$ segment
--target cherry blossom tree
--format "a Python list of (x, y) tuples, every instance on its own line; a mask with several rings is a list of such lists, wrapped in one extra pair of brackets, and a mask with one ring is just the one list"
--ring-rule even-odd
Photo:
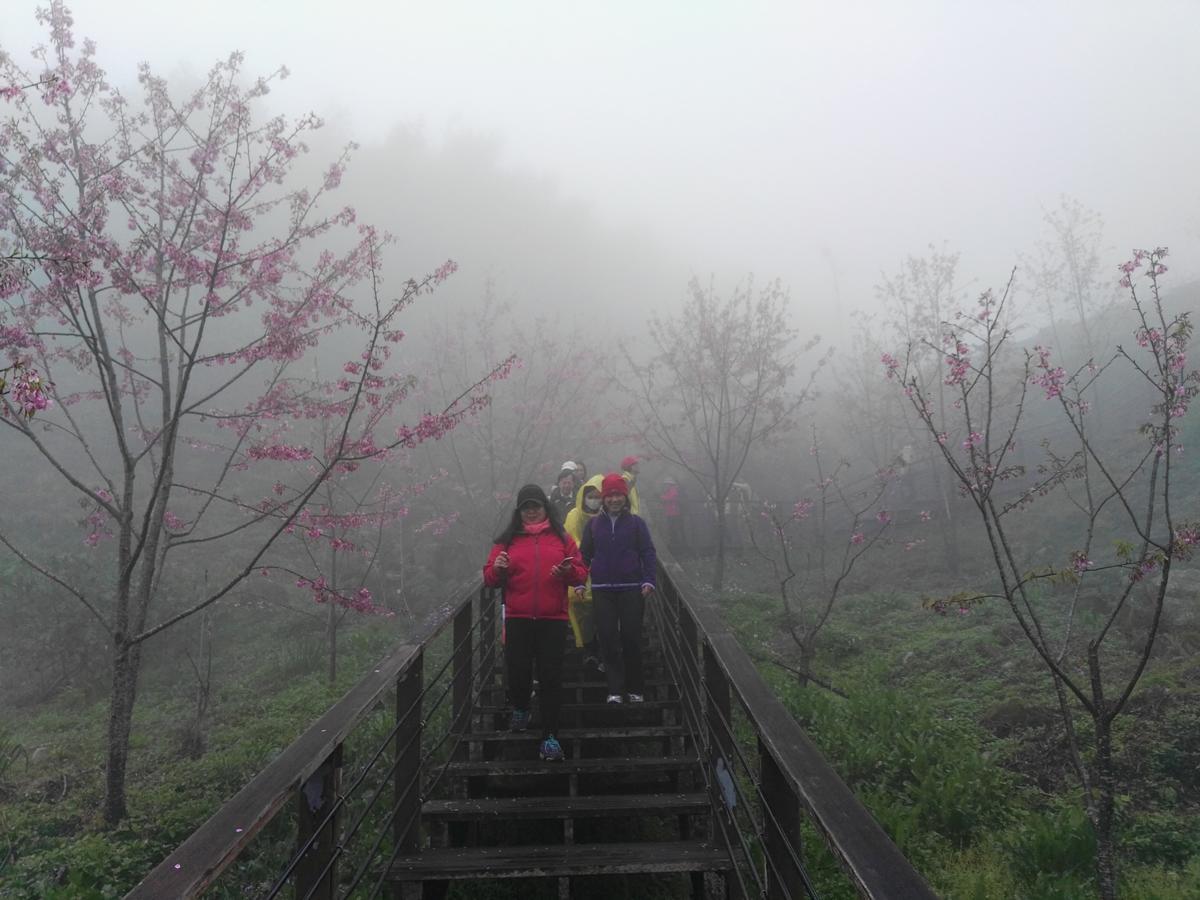
[[(148, 640), (218, 602), (264, 564), (279, 537), (332, 515), (317, 493), (331, 478), (354, 467), (384, 464), (390, 452), (438, 439), (488, 403), (487, 384), (506, 373), (503, 362), (442, 408), (406, 422), (397, 419), (412, 378), (397, 371), (401, 312), (453, 273), (454, 262), (389, 291), (382, 257), (390, 238), (356, 222), (353, 210), (330, 205), (352, 147), (331, 163), (314, 190), (297, 183), (308, 136), (322, 125), (317, 117), (264, 117), (264, 98), (285, 69), (267, 78), (247, 79), (238, 53), (213, 66), (196, 90), (179, 97), (145, 65), (139, 71), (140, 98), (128, 97), (108, 83), (89, 40), (76, 47), (71, 15), (60, 1), (39, 12), (50, 42), (34, 52), (35, 75), (0, 53), (0, 84), (44, 86), (5, 95), (7, 116), (0, 125), (0, 251), (21, 254), (22, 265), (8, 267), (0, 302), (0, 351), (19, 354), (18, 379), (0, 400), (0, 421), (10, 440), (19, 439), (87, 506), (85, 542), (98, 554), (90, 584), (75, 584), (45, 560), (10, 513), (0, 524), (0, 544), (70, 597), (108, 637), (112, 664), (104, 818), (114, 824), (126, 815), (125, 780), (142, 654)], [(170, 589), (173, 574), (199, 555), (222, 564), (209, 590), (184, 604)], [(297, 375), (318, 351), (337, 376), (316, 380)], [(308, 424), (320, 422), (320, 439), (306, 439)], [(358, 592), (331, 602), (367, 602)]]
[[(1136, 252), (1119, 270), (1137, 321), (1135, 350), (1119, 346), (1107, 357), (1070, 370), (1058, 364), (1050, 347), (1039, 346), (1022, 354), (1010, 350), (1011, 334), (1003, 323), (1012, 283), (1000, 298), (986, 291), (974, 311), (942, 325), (941, 341), (932, 348), (942, 357), (942, 383), (954, 398), (945, 411), (911, 365), (889, 356), (882, 359), (888, 376), (901, 386), (910, 406), (932, 438), (962, 494), (976, 510), (991, 551), (995, 582), (991, 588), (932, 600), (933, 608), (965, 607), (994, 598), (1005, 603), (1053, 684), (1069, 755), (1097, 841), (1096, 878), (1101, 898), (1117, 897), (1115, 810), (1120, 784), (1113, 749), (1114, 728), (1147, 668), (1159, 634), (1174, 562), (1191, 556), (1200, 540), (1200, 527), (1187, 519), (1177, 475), (1180, 427), (1200, 386), (1200, 373), (1188, 369), (1187, 353), (1193, 330), (1187, 314), (1168, 315), (1159, 292), (1166, 249)], [(1131, 424), (1143, 438), (1131, 455), (1121, 443), (1095, 441), (1089, 398), (1098, 379), (1122, 371), (1139, 384), (1146, 400), (1142, 421)], [(1024, 539), (1021, 512), (1053, 491), (1065, 496), (1074, 521), (1055, 523), (1059, 533), (1074, 534), (1075, 547), (1057, 567), (1036, 564), (1046, 536)], [(1043, 394), (1067, 426), (1073, 444), (1065, 449), (1043, 441), (1047, 457), (1034, 474), (1015, 461), (1032, 392)], [(1065, 608), (1038, 603), (1038, 584), (1065, 583), (1071, 588)], [(1085, 584), (1101, 598), (1097, 624), (1088, 632), (1089, 618), (1080, 615), (1081, 586)], [(1076, 723), (1081, 714), (1090, 720), (1090, 730)], [(1134, 627), (1128, 623), (1133, 609), (1140, 611)], [(1114, 639), (1123, 622), (1126, 634)]]
[[(867, 558), (882, 549), (900, 544), (909, 551), (925, 543), (922, 537), (899, 542), (894, 539), (895, 514), (890, 507), (900, 475), (894, 467), (880, 469), (864, 478), (851, 478), (851, 462), (843, 456), (831, 466), (825, 460), (814, 425), (810, 454), (815, 472), (809, 492), (785, 510), (768, 501), (761, 514), (769, 523), (774, 546), (763, 546), (752, 528), (748, 531), (756, 549), (770, 565), (778, 584), (785, 625), (794, 645), (795, 661), (772, 657), (770, 661), (794, 674), (802, 685), (811, 682), (838, 692), (833, 685), (819, 677), (814, 668), (817, 645), (822, 631), (856, 569), (865, 567)], [(933, 514), (921, 510), (918, 520), (928, 522)]]

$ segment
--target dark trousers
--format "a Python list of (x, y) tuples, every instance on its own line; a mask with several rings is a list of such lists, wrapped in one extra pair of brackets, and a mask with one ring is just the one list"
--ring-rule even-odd
[(543, 736), (558, 733), (562, 691), (562, 672), (568, 622), (563, 620), (507, 618), (505, 652), (510, 702), (515, 709), (529, 710), (535, 660), (539, 687), (540, 708)]
[(645, 600), (639, 588), (622, 591), (593, 591), (597, 632), (606, 673), (609, 694), (644, 693), (644, 684), (641, 645)]

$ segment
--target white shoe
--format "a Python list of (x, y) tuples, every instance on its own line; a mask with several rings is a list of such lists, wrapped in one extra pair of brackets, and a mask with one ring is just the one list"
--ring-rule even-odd
[(611, 704), (620, 704), (624, 701), (620, 694), (609, 694), (606, 703)]
[(629, 703), (640, 703), (644, 702), (644, 695), (636, 693), (629, 693), (627, 696)]

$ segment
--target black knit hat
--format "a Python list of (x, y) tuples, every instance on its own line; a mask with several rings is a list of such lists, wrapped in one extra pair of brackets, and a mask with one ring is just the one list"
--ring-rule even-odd
[(521, 487), (517, 495), (516, 505), (518, 509), (524, 504), (529, 501), (536, 501), (545, 508), (549, 508), (549, 500), (543, 489), (538, 484), (527, 484)]

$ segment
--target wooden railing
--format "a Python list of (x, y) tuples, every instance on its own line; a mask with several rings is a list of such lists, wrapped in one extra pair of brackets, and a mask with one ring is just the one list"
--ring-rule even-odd
[(820, 753), (763, 678), (713, 606), (705, 601), (676, 564), (660, 565), (659, 602), (650, 604), (664, 643), (665, 655), (679, 687), (684, 715), (696, 737), (712, 801), (714, 829), (737, 864), (730, 885), (732, 895), (790, 899), (817, 895), (805, 863), (800, 824), (807, 817), (861, 897), (885, 900), (934, 900), (935, 894)]
[[(346, 882), (338, 877), (338, 865), (366, 818), (365, 813), (350, 822), (343, 821), (355, 796), (363, 807), (374, 810), (387, 785), (392, 785), (390, 811), (385, 817), (386, 832), (377, 833), (370, 853), (359, 854), (354, 880), (358, 885), (385, 855), (418, 848), (422, 764), (469, 722), (476, 668), (490, 670), (495, 661), (496, 596), (476, 583), (458, 592), (450, 603), (433, 614), (308, 729), (276, 757), (127, 895), (128, 900), (158, 900), (196, 897), (209, 888), (246, 848), (290, 803), (296, 807), (296, 852), (266, 896), (275, 896), (290, 883), (297, 898), (335, 896)], [(356, 777), (350, 785), (343, 784), (344, 747), (353, 730), (394, 690), (396, 718), (385, 739), (355, 765)], [(423, 740), (425, 727), (447, 693), (452, 693), (448, 730), (435, 741)], [(452, 647), (437, 672), (427, 657), (427, 647), (452, 624)], [(485, 635), (476, 654), (476, 631)], [(445, 688), (436, 687), (450, 670)], [(458, 752), (453, 742), (446, 756)]]
[[(135, 900), (194, 897), (205, 891), (289, 805), (295, 806), (295, 851), (267, 890), (252, 893), (273, 898), (289, 887), (296, 898), (373, 897), (386, 890), (390, 861), (421, 849), (421, 803), (432, 794), (450, 762), (465, 759), (473, 709), (480, 701), (498, 703), (493, 677), (498, 658), (497, 597), (477, 584), (462, 590), (271, 762), (127, 895)], [(712, 833), (724, 843), (734, 864), (728, 879), (731, 895), (791, 898), (816, 895), (806, 869), (801, 822), (810, 821), (862, 897), (922, 900), (936, 896), (816, 749), (769, 687), (715, 610), (688, 583), (677, 566), (661, 569), (658, 597), (649, 604), (687, 724), (699, 753), (711, 802)], [(396, 705), (383, 736), (349, 759), (345, 748), (353, 733), (393, 691)], [(434, 640), (449, 641), (439, 661), (431, 651)], [(437, 713), (447, 695), (450, 707)]]

